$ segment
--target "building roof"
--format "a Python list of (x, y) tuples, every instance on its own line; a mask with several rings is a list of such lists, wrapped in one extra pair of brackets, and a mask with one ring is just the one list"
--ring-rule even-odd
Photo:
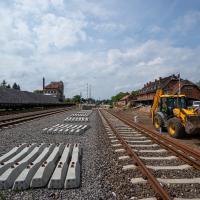
[(120, 99), (120, 101), (124, 101), (129, 99), (129, 98), (133, 96), (130, 94), (129, 94), (125, 96)]
[(63, 83), (61, 82), (52, 82), (44, 87), (46, 88), (44, 89), (61, 89), (63, 87)]
[(153, 82), (151, 81), (143, 85), (145, 86), (140, 90), (140, 93), (144, 93), (153, 92), (157, 90), (159, 88), (163, 88), (161, 89), (165, 88), (170, 81), (175, 80), (175, 81), (179, 80), (179, 76), (177, 76), (173, 74), (173, 75), (167, 77), (161, 78), (163, 77), (159, 77), (159, 79), (155, 79)]

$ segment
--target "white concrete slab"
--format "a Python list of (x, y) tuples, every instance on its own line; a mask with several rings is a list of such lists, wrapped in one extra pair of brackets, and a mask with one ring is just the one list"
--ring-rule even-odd
[(34, 176), (31, 182), (31, 187), (33, 188), (44, 187), (48, 182), (56, 166), (56, 163), (59, 158), (61, 155), (64, 149), (64, 144), (60, 144), (60, 145), (55, 147), (53, 151), (50, 155), (46, 161), (44, 161), (42, 165), (38, 170)]
[(73, 148), (72, 157), (72, 159), (71, 159), (67, 174), (65, 182), (64, 187), (68, 189), (71, 188), (76, 188), (80, 186), (80, 160), (79, 162), (81, 150), (79, 146), (79, 144), (75, 144)]
[(23, 149), (26, 148), (24, 147), (28, 145), (26, 143), (22, 143), (24, 144), (21, 144), (15, 147), (7, 153), (1, 156), (0, 159), (0, 164), (7, 161), (17, 154)]
[(131, 164), (129, 165), (124, 165), (122, 168), (123, 171), (129, 170), (133, 170), (137, 168), (135, 165)]
[(148, 165), (145, 167), (155, 170), (183, 170), (192, 168), (192, 166), (185, 164), (185, 165), (171, 166), (152, 166)]
[(200, 182), (200, 178), (194, 178), (186, 179), (188, 178), (184, 179), (167, 179), (157, 178), (157, 179), (160, 183), (167, 184), (199, 184)]
[(120, 160), (127, 160), (131, 158), (128, 156), (121, 156), (117, 158)]
[(66, 145), (62, 155), (60, 159), (52, 176), (48, 185), (48, 188), (59, 189), (63, 188), (68, 168), (68, 167), (70, 160), (72, 149), (70, 144)]
[(26, 167), (30, 162), (34, 161), (37, 157), (42, 151), (45, 148), (46, 144), (43, 144), (36, 146), (28, 155), (19, 162), (17, 162), (10, 168), (3, 173), (0, 177), (0, 189), (8, 189), (12, 187), (15, 180), (19, 175)]
[(27, 144), (24, 149), (23, 149), (17, 154), (13, 157), (7, 161), (3, 163), (1, 163), (0, 168), (0, 175), (1, 175), (16, 162), (18, 162), (24, 158), (25, 156), (26, 158), (26, 155), (30, 153), (33, 149), (34, 147), (35, 149), (36, 145), (35, 143), (31, 145), (29, 144)]
[(132, 178), (131, 181), (132, 184), (141, 184), (142, 183), (144, 184), (148, 181), (142, 178)]
[(149, 160), (170, 160), (177, 159), (177, 157), (176, 156), (172, 156), (160, 157), (162, 156), (154, 157), (146, 157), (140, 156), (140, 159)]
[(52, 152), (55, 146), (55, 144), (50, 144), (50, 145), (43, 150), (43, 151), (34, 162), (31, 162), (22, 172), (17, 178), (13, 186), (13, 190), (21, 190), (28, 189), (30, 187), (30, 183), (33, 177), (37, 171), (38, 169), (41, 165), (48, 157)]
[(146, 144), (137, 144), (135, 145), (130, 145), (130, 147), (156, 147), (160, 145), (157, 144), (148, 144), (150, 145)]

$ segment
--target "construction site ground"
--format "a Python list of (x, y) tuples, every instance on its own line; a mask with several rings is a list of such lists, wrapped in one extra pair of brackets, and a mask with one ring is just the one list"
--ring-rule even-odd
[[(133, 121), (134, 119), (134, 117), (137, 116), (137, 123), (144, 126), (149, 129), (156, 131), (152, 123), (151, 119), (150, 112), (145, 111), (145, 110), (146, 109), (129, 109), (119, 112), (122, 112), (127, 115), (132, 117)], [(176, 140), (192, 147), (200, 149), (200, 132), (199, 134), (193, 135), (186, 134), (184, 138), (178, 139), (176, 139)], [(166, 130), (165, 132), (161, 133), (170, 137), (167, 132)], [(147, 108), (146, 110), (150, 110)], [(160, 134), (159, 132), (158, 134)]]

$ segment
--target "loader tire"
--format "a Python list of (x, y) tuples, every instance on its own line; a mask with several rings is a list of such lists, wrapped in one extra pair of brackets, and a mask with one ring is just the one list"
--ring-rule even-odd
[(160, 127), (161, 128), (161, 132), (162, 130), (163, 132), (164, 122), (161, 116), (160, 115), (156, 115), (154, 118), (154, 126), (157, 131), (160, 131)]
[(181, 124), (180, 120), (174, 117), (174, 118), (169, 119), (167, 125), (168, 134), (172, 137), (175, 138), (180, 138), (184, 137), (185, 133), (185, 129), (183, 125)]

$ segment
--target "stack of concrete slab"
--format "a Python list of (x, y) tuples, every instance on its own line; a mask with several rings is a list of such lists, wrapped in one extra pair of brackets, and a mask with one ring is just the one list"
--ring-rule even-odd
[(81, 150), (79, 144), (69, 144), (65, 145), (61, 143), (62, 144), (44, 144), (46, 143), (38, 144), (28, 144), (24, 143), (17, 146), (7, 153), (0, 157), (0, 190), (4, 189), (23, 190), (30, 188), (34, 188), (45, 187), (56, 189), (69, 188), (76, 188), (80, 186), (80, 164)]
[(66, 122), (89, 122), (89, 118), (87, 117), (68, 117), (63, 121)]
[(92, 110), (83, 110), (81, 111), (80, 111), (71, 115), (73, 117), (88, 117), (92, 114)]
[(64, 120), (66, 122), (89, 122), (89, 116), (91, 115), (92, 111), (90, 110), (82, 110), (82, 111), (75, 113), (71, 115)]
[(83, 134), (84, 132), (90, 128), (90, 126), (88, 125), (83, 124), (79, 125), (67, 124), (57, 124), (53, 126), (48, 128), (44, 128), (42, 131), (43, 133), (54, 134)]

